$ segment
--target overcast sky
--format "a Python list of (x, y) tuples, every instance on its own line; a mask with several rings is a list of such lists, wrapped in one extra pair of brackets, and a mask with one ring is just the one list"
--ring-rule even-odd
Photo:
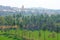
[(32, 7), (40, 7), (52, 9), (60, 9), (60, 0), (0, 0), (0, 5), (10, 6), (15, 7), (22, 7), (20, 6), (24, 5), (24, 7), (29, 7), (27, 8)]

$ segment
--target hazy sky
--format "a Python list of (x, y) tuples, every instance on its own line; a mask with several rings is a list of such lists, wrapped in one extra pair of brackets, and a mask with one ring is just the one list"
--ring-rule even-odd
[(21, 7), (23, 4), (24, 6), (29, 8), (30, 7), (40, 7), (53, 9), (60, 9), (60, 0), (0, 0), (0, 5), (10, 6), (15, 7)]

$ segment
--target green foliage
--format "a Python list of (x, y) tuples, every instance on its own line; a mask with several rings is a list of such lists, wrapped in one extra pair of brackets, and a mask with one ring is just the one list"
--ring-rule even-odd
[[(15, 25), (19, 26), (20, 30), (21, 29), (27, 28), (25, 29), (29, 28), (27, 29), (33, 29), (34, 31), (34, 29), (40, 30), (40, 29), (52, 31), (58, 32), (56, 31), (60, 32), (60, 30), (58, 30), (57, 31), (57, 27), (60, 29), (59, 25), (60, 27), (60, 15), (59, 14), (55, 15), (50, 15), (50, 16), (46, 14), (33, 15), (33, 14), (29, 16), (24, 16), (24, 15), (20, 13), (20, 14), (15, 15), (14, 13), (14, 15), (4, 16), (6, 17), (0, 16), (0, 25), (8, 25), (12, 26)], [(39, 29), (38, 28), (39, 26)]]

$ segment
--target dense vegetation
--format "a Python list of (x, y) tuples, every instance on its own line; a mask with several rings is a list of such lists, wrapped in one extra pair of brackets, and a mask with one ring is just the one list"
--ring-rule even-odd
[(25, 16), (21, 14), (17, 14), (16, 16), (15, 13), (12, 17), (11, 15), (7, 16), (3, 17), (4, 16), (0, 16), (0, 26), (4, 25), (7, 26), (7, 25), (12, 26), (16, 25), (19, 26), (20, 29), (25, 29), (34, 31), (32, 30), (41, 30), (41, 29), (45, 31), (46, 30), (58, 32), (60, 32), (60, 15), (59, 14), (55, 15), (50, 15), (50, 16), (46, 14), (42, 15), (44, 14), (40, 14), (34, 15), (33, 14), (29, 16)]
[[(8, 34), (16, 34), (12, 36), (11, 36), (11, 40), (14, 40), (13, 38), (15, 37), (15, 39), (18, 40), (26, 40), (28, 39), (24, 38), (24, 36), (28, 38), (31, 38), (30, 40), (33, 40), (32, 38), (34, 38), (34, 40), (38, 40), (42, 39), (40, 40), (46, 40), (44, 39), (49, 40), (54, 40), (52, 39), (57, 40), (57, 33), (58, 35), (58, 39), (60, 40), (59, 38), (60, 36), (59, 37), (60, 33), (60, 14), (55, 14), (57, 15), (53, 14), (52, 15), (44, 14), (38, 14), (36, 15), (32, 14), (28, 16), (29, 15), (24, 15), (20, 13), (21, 14), (18, 14), (14, 15), (16, 14), (12, 15), (4, 16), (0, 16), (0, 34), (5, 34), (5, 32), (7, 36), (7, 32)], [(22, 39), (19, 39), (19, 36), (18, 38), (16, 37), (15, 36), (16, 35), (20, 35), (20, 38), (22, 37)], [(2, 38), (6, 36), (4, 36), (0, 36), (0, 38), (3, 37)], [(14, 27), (13, 28), (13, 26), (14, 26)], [(17, 27), (16, 28), (16, 26), (17, 26)], [(9, 35), (8, 36), (10, 37)], [(53, 38), (50, 38), (51, 37)], [(8, 39), (9, 39), (9, 38), (8, 37)], [(7, 40), (7, 39), (6, 38), (6, 40)]]

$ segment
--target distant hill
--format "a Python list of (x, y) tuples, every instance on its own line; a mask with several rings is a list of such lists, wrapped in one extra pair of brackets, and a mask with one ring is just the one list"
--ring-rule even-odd
[[(39, 7), (37, 8), (26, 8), (24, 9), (24, 13), (22, 13), (26, 15), (27, 14), (45, 14), (46, 13), (50, 15), (51, 14), (60, 14), (60, 10), (48, 9)], [(21, 13), (21, 8), (13, 7), (8, 6), (4, 6), (0, 5), (0, 16), (10, 15), (15, 14)]]

